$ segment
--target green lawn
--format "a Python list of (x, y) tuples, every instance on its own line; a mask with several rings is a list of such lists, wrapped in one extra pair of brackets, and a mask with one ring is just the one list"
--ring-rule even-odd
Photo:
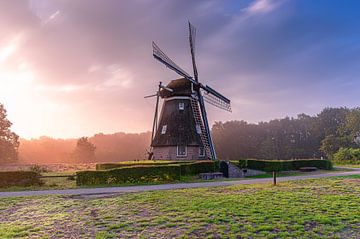
[[(306, 175), (305, 173), (301, 172), (278, 172), (276, 176), (279, 177), (298, 176), (305, 175)], [(261, 174), (252, 176), (248, 176), (245, 178), (272, 178), (273, 176), (273, 174), (271, 173), (264, 173), (266, 174)]]
[(342, 164), (334, 163), (334, 167), (338, 167), (353, 168), (360, 168), (360, 164)]
[(0, 199), (0, 238), (26, 238), (30, 237), (43, 238), (174, 238), (357, 238), (360, 233), (360, 176), (347, 177), (305, 180), (281, 183), (276, 188), (269, 184), (245, 185), (211, 188), (164, 191), (124, 194), (118, 196), (104, 197), (77, 196), (69, 197), (57, 196), (14, 198)]

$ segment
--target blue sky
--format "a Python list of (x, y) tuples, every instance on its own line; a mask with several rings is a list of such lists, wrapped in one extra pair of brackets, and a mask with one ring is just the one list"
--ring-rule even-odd
[(135, 132), (151, 130), (154, 101), (142, 97), (154, 92), (159, 81), (168, 82), (178, 76), (166, 69), (151, 57), (151, 40), (155, 41), (177, 64), (191, 73), (191, 62), (187, 38), (187, 20), (191, 21), (198, 29), (196, 54), (200, 81), (211, 86), (232, 100), (233, 114), (208, 106), (210, 122), (235, 119), (256, 122), (304, 113), (314, 115), (324, 108), (342, 106), (357, 107), (360, 93), (360, 53), (360, 5), (360, 1), (300, 0), (240, 0), (236, 1), (148, 0), (119, 1), (113, 0), (102, 1), (88, 0), (39, 0), (21, 1), (0, 1), (0, 101), (6, 105), (15, 131), (26, 138), (47, 135), (58, 137), (76, 137), (100, 132), (109, 133), (118, 131)]

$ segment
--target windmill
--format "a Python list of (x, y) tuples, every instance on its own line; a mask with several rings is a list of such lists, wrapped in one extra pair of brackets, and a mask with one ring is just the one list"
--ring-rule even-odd
[[(189, 38), (190, 48), (193, 70), (193, 77), (181, 68), (164, 53), (154, 42), (152, 43), (153, 51), (153, 57), (178, 74), (183, 78), (173, 80), (164, 87), (160, 81), (158, 90), (154, 96), (157, 98), (154, 118), (151, 145), (152, 149), (151, 156), (156, 159), (183, 159), (187, 160), (196, 159), (216, 159), (216, 154), (209, 126), (204, 102), (209, 103), (221, 109), (231, 112), (230, 100), (212, 88), (199, 82), (199, 78), (195, 60), (195, 45), (196, 29), (189, 21)], [(160, 96), (164, 101), (159, 119), (158, 109)]]

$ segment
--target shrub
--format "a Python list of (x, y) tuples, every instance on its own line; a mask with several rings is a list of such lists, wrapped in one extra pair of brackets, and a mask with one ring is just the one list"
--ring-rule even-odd
[(91, 185), (112, 184), (135, 183), (149, 182), (166, 181), (172, 181), (180, 179), (180, 165), (162, 165), (156, 166), (150, 165), (152, 166), (141, 166), (125, 167), (108, 170), (88, 171), (83, 171), (77, 172), (77, 185)]
[(332, 169), (332, 165), (330, 161), (326, 160), (320, 160), (311, 159), (307, 160), (254, 160), (239, 160), (239, 167), (243, 168), (247, 168), (251, 169), (264, 171), (268, 172), (275, 171), (282, 171), (297, 170), (302, 167), (315, 167), (319, 169), (325, 169), (327, 170)]
[(191, 163), (188, 161), (162, 161), (164, 162), (158, 161), (150, 161), (148, 162), (144, 161), (140, 162), (134, 161), (135, 162), (131, 162), (121, 163), (123, 162), (117, 163), (104, 163), (96, 164), (96, 170), (106, 170), (110, 169), (126, 167), (135, 166), (150, 166), (155, 165), (153, 166), (166, 165), (172, 165), (176, 164)]
[(331, 161), (327, 160), (294, 160), (293, 163), (294, 170), (296, 170), (302, 167), (315, 167), (319, 169), (322, 169), (329, 170), (333, 168)]
[(186, 176), (195, 175), (201, 173), (214, 172), (219, 170), (219, 163), (216, 161), (205, 160), (203, 161), (199, 161), (192, 163), (180, 164), (181, 170), (181, 176)]
[(46, 168), (36, 164), (34, 165), (33, 165), (28, 169), (31, 171), (35, 172), (39, 174), (41, 173), (48, 172), (48, 170)]
[[(159, 163), (153, 164), (139, 165), (139, 164), (107, 170), (87, 171), (83, 171), (77, 172), (77, 185), (91, 185), (112, 184), (135, 183), (180, 180), (181, 176), (195, 175), (200, 173), (213, 172), (217, 171), (219, 168), (219, 162), (207, 160), (208, 161), (184, 162), (171, 162), (170, 164), (162, 165)], [(115, 164), (118, 166), (121, 164)]]
[(31, 171), (6, 171), (4, 172), (0, 172), (0, 187), (22, 186), (27, 186), (40, 185), (44, 183), (39, 179), (40, 174), (39, 173)]
[(351, 164), (360, 164), (360, 149), (356, 148), (340, 148), (333, 156), (333, 161), (338, 163)]

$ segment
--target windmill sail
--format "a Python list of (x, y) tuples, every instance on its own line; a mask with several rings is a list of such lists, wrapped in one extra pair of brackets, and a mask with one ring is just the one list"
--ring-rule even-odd
[(194, 83), (196, 83), (195, 82), (191, 76), (184, 70), (182, 69), (174, 62), (157, 46), (155, 42), (152, 43), (153, 51), (153, 55), (155, 59), (156, 59), (180, 75), (184, 77)]
[(231, 107), (230, 100), (215, 90), (210, 87), (206, 85), (204, 88), (202, 85), (202, 88), (204, 92), (203, 97), (204, 95), (204, 100), (208, 103), (213, 105), (221, 109), (231, 112)]
[(196, 33), (196, 29), (189, 21), (189, 38), (190, 46), (192, 61), (194, 76), (196, 82), (198, 82), (198, 74), (195, 59), (195, 43)]

